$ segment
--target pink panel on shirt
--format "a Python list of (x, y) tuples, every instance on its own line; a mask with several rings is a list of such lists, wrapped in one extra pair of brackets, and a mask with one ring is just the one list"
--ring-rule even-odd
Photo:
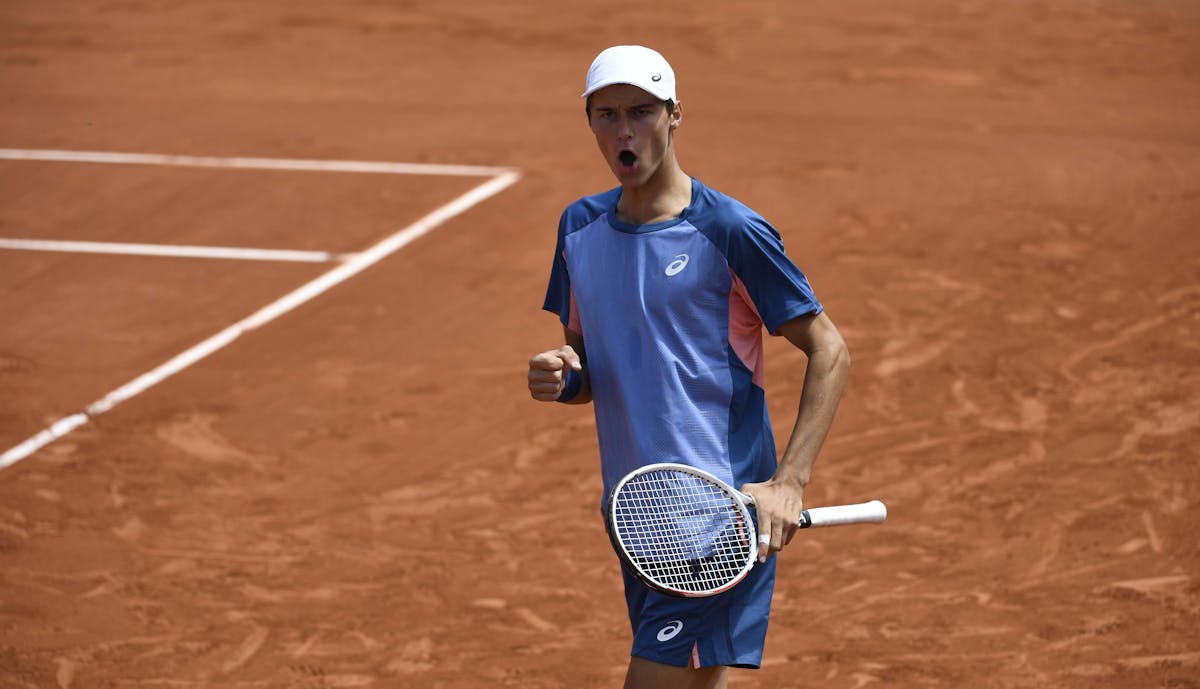
[(582, 328), (578, 313), (578, 310), (573, 289), (572, 287), (570, 290), (570, 303), (569, 307), (570, 311), (568, 319), (568, 328), (577, 333), (582, 333)]
[(731, 269), (732, 284), (729, 299), (729, 341), (734, 351), (749, 370), (753, 372), (753, 383), (761, 388), (764, 388), (764, 368), (762, 334), (763, 322), (744, 284)]

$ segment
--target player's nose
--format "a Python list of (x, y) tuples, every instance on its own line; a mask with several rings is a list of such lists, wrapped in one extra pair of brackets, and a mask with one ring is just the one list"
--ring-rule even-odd
[(631, 139), (633, 135), (633, 128), (629, 117), (623, 115), (618, 119), (617, 130), (617, 135), (619, 140), (626, 141)]

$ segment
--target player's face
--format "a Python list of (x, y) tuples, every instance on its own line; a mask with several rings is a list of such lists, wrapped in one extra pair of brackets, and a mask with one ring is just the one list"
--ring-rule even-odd
[(668, 154), (672, 154), (672, 133), (679, 123), (682, 113), (677, 103), (673, 111), (668, 111), (662, 100), (633, 85), (618, 84), (606, 87), (592, 94), (589, 115), (589, 123), (601, 151), (614, 174), (623, 186), (634, 187), (644, 185), (659, 169), (661, 163)]

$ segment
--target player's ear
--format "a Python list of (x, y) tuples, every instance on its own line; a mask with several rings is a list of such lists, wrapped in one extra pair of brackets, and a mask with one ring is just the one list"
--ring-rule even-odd
[(681, 103), (677, 101), (673, 102), (668, 100), (668, 104), (672, 106), (669, 111), (669, 129), (673, 130), (678, 128), (681, 124), (682, 118), (682, 110)]

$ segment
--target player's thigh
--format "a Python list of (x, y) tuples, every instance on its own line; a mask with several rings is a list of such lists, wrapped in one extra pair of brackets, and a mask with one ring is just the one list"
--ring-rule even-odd
[(658, 663), (635, 656), (631, 660), (623, 689), (726, 689), (729, 668), (724, 666), (701, 668), (679, 667)]

